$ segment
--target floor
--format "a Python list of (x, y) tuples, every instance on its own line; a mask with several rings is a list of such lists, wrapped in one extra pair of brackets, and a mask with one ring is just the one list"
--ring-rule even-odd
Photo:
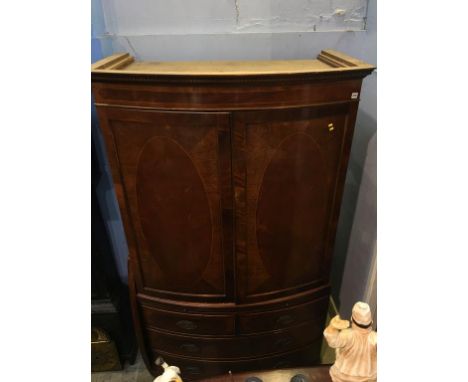
[[(134, 365), (126, 365), (122, 371), (92, 373), (91, 382), (152, 382), (154, 379), (149, 372), (148, 372), (140, 355), (139, 354)], [(333, 349), (327, 346), (326, 342), (323, 340), (321, 352), (321, 364), (330, 364), (334, 362), (335, 356)], [(327, 325), (328, 323), (331, 317), (327, 317)]]
[(91, 382), (151, 382), (155, 379), (151, 375), (147, 370), (145, 366), (142, 358), (139, 353), (137, 359), (134, 365), (125, 365), (124, 369), (120, 371), (104, 372), (100, 372), (92, 373), (91, 378)]

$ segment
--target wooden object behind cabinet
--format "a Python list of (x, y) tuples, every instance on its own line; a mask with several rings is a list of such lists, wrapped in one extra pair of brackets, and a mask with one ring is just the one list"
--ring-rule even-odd
[(129, 247), (129, 279), (134, 320), (140, 347), (147, 366), (153, 374), (159, 373), (153, 361), (159, 354), (169, 363), (181, 367), (183, 379), (192, 380), (237, 371), (311, 365), (317, 361), (328, 303), (330, 263), (362, 80), (374, 67), (335, 51), (323, 51), (316, 60), (216, 62), (136, 62), (127, 54), (118, 54), (99, 61), (92, 68), (92, 85), (101, 127), (104, 134)]

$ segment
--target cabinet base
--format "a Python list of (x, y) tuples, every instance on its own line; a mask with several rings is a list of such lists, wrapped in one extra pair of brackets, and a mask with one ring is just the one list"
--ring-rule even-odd
[(216, 361), (218, 360), (204, 360), (178, 356), (161, 352), (157, 353), (153, 352), (150, 357), (154, 365), (150, 371), (153, 376), (160, 375), (161, 371), (154, 363), (155, 359), (160, 355), (168, 364), (178, 366), (181, 370), (183, 381), (195, 381), (210, 377), (226, 374), (232, 372), (252, 371), (266, 369), (281, 369), (293, 367), (315, 366), (319, 364), (321, 344), (322, 340), (320, 339), (300, 349), (266, 357), (247, 359)]

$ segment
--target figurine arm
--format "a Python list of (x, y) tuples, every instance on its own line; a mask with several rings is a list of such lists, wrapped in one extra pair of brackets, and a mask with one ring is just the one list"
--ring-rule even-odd
[(347, 343), (346, 339), (339, 330), (335, 329), (336, 328), (327, 327), (323, 333), (326, 340), (329, 346), (333, 348), (340, 348), (344, 347)]
[(339, 320), (339, 316), (335, 316), (337, 317), (333, 318), (328, 327), (323, 332), (325, 338), (329, 346), (333, 348), (341, 348), (347, 345), (349, 341), (349, 336), (344, 332), (338, 329), (333, 325), (334, 321)]

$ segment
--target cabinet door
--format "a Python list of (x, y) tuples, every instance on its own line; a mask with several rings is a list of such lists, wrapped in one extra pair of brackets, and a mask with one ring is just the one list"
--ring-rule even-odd
[(231, 292), (232, 280), (226, 280), (232, 269), (232, 204), (229, 115), (221, 113), (178, 113), (109, 108), (100, 110), (102, 128), (108, 131), (117, 156), (117, 164), (124, 191), (122, 203), (129, 216), (127, 228), (135, 238), (136, 269), (132, 268), (139, 292), (164, 297), (190, 299), (225, 299)]
[(334, 217), (337, 204), (336, 190), (347, 159), (342, 157), (344, 146), (350, 144), (346, 138), (351, 133), (348, 122), (349, 105), (343, 104), (337, 106), (261, 111), (238, 112), (234, 114), (233, 146), (233, 167), (236, 220), (236, 246), (238, 293), (241, 299), (251, 301), (283, 295), (327, 284), (329, 275), (329, 262), (336, 225)]

